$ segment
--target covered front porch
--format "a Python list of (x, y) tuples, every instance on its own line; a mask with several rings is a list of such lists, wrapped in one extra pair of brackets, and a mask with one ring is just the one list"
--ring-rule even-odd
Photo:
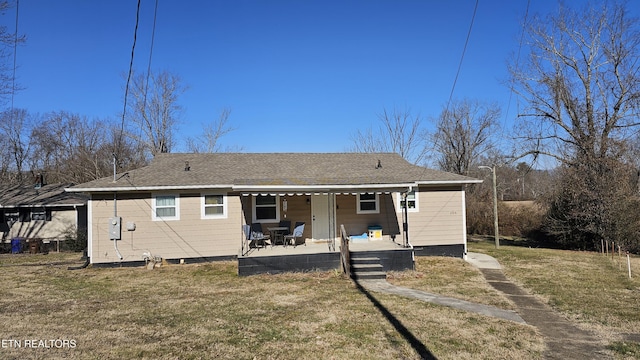
[[(304, 192), (260, 192), (242, 193), (241, 206), (243, 225), (250, 225), (252, 230), (275, 239), (273, 229), (286, 228), (285, 232), (290, 234), (298, 224), (305, 224), (301, 242), (326, 242), (331, 251), (335, 251), (335, 240), (339, 237), (338, 224), (344, 225), (348, 235), (365, 235), (373, 228), (380, 229), (376, 234), (379, 239), (393, 240), (408, 246), (407, 233), (401, 229), (406, 228), (406, 208), (402, 209), (400, 200), (408, 189), (393, 188), (395, 189), (363, 189), (357, 192), (345, 192), (341, 191), (308, 193)], [(247, 253), (252, 248), (248, 238), (242, 238), (242, 254)]]
[[(406, 237), (406, 210), (401, 207), (402, 196), (411, 190), (413, 184), (338, 185), (332, 188), (311, 186), (259, 186), (241, 189), (243, 221), (243, 228), (259, 229), (268, 239), (265, 246), (255, 247), (259, 242), (253, 241), (254, 231), (250, 234), (245, 233), (238, 261), (239, 275), (298, 271), (331, 270), (341, 268), (341, 252), (345, 246), (352, 252), (365, 252), (379, 260), (384, 270), (401, 270), (413, 268), (413, 252)], [(277, 228), (293, 231), (297, 224), (304, 224), (304, 232), (297, 246), (293, 246), (273, 232)]]

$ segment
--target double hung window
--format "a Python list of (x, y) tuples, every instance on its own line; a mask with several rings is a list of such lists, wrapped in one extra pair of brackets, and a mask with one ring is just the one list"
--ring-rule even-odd
[[(406, 199), (407, 211), (412, 212), (417, 212), (419, 208), (418, 205), (418, 193), (414, 190), (406, 193)], [(405, 200), (403, 197), (403, 193), (398, 193), (398, 212), (403, 211), (405, 204)]]
[(379, 195), (374, 193), (366, 193), (362, 194), (357, 194), (357, 214), (375, 214), (379, 213)]
[(202, 219), (217, 218), (227, 218), (227, 196), (220, 194), (203, 194), (201, 198), (202, 200)]
[(153, 196), (153, 220), (180, 220), (179, 201), (179, 196), (172, 194), (159, 194)]
[(279, 221), (279, 217), (278, 196), (274, 195), (259, 195), (253, 197), (253, 218), (254, 222), (275, 222)]

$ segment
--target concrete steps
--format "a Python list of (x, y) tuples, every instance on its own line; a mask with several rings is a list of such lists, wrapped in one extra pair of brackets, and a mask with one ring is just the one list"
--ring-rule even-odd
[(351, 276), (356, 280), (386, 279), (386, 271), (385, 273), (378, 257), (367, 256), (366, 254), (360, 254), (356, 252), (352, 252), (350, 255), (351, 259)]

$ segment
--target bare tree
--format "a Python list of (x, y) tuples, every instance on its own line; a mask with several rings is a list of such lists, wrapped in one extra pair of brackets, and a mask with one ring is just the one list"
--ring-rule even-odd
[(2, 149), (2, 167), (3, 181), (10, 183), (22, 183), (25, 170), (28, 170), (28, 160), (31, 152), (30, 148), (29, 133), (31, 125), (29, 116), (26, 110), (22, 109), (5, 110), (0, 117), (0, 138), (3, 144)]
[[(549, 226), (550, 232), (572, 247), (598, 247), (601, 239), (615, 238), (618, 229), (627, 226), (637, 229), (637, 220), (619, 215), (629, 207), (626, 199), (631, 199), (633, 186), (629, 186), (629, 167), (622, 156), (626, 148), (626, 141), (640, 123), (640, 34), (637, 20), (630, 18), (624, 5), (613, 2), (597, 2), (577, 11), (561, 5), (558, 13), (545, 18), (535, 17), (527, 29), (530, 52), (527, 60), (522, 64), (510, 66), (513, 89), (526, 100), (526, 109), (520, 116), (523, 122), (519, 124), (520, 142), (524, 147), (524, 154), (544, 154), (557, 159), (562, 165), (562, 184), (552, 202)], [(628, 224), (620, 223), (623, 217)]]
[[(22, 35), (18, 35), (8, 30), (6, 26), (0, 26), (0, 102), (6, 102), (8, 96), (18, 90), (19, 88), (15, 81), (13, 74), (13, 69), (12, 60), (16, 46), (25, 42), (25, 37)], [(4, 15), (12, 6), (9, 1), (0, 1), (0, 15)]]
[(494, 146), (493, 140), (498, 127), (497, 121), (501, 113), (500, 108), (493, 104), (489, 105), (466, 99), (461, 101), (453, 102), (448, 109), (444, 109), (437, 120), (436, 130), (431, 136), (437, 155), (437, 163), (440, 169), (463, 175), (467, 175), (471, 167), (481, 155), (486, 155)]
[(214, 153), (223, 151), (220, 140), (223, 136), (231, 132), (235, 129), (229, 125), (229, 117), (231, 113), (230, 109), (226, 108), (221, 111), (218, 119), (207, 124), (203, 124), (202, 134), (193, 138), (187, 138), (187, 146), (190, 151), (196, 153)]
[[(47, 114), (39, 120), (39, 125), (33, 128), (30, 137), (32, 145), (32, 156), (29, 165), (30, 171), (45, 174), (48, 182), (80, 183), (111, 175), (113, 170), (113, 156), (116, 152), (120, 129), (114, 122), (107, 119), (91, 119), (77, 114), (61, 111)], [(144, 165), (141, 149), (136, 149), (127, 137), (120, 144), (120, 153), (117, 159), (121, 169), (125, 170)]]
[(535, 17), (528, 29), (530, 52), (528, 60), (521, 66), (510, 66), (514, 89), (528, 102), (527, 110), (519, 115), (525, 122), (518, 124), (519, 129), (528, 130), (525, 136), (520, 137), (528, 153), (550, 155), (566, 165), (619, 154), (620, 140), (626, 137), (630, 129), (639, 125), (640, 93), (640, 37), (637, 20), (628, 18), (626, 10), (622, 5), (605, 2), (593, 7), (588, 7), (578, 12), (561, 5), (558, 15), (544, 18)]
[(106, 128), (103, 121), (91, 121), (85, 117), (64, 111), (48, 113), (40, 120), (39, 126), (34, 128), (31, 134), (31, 139), (34, 149), (30, 165), (31, 170), (47, 174), (47, 181), (54, 182), (65, 182), (78, 183), (94, 179), (105, 175), (99, 165), (100, 160), (96, 156), (99, 148), (103, 145)]
[(424, 137), (422, 135), (422, 118), (411, 114), (409, 110), (402, 111), (395, 108), (389, 113), (385, 108), (378, 116), (380, 124), (376, 132), (371, 128), (362, 131), (358, 130), (351, 136), (352, 144), (350, 150), (356, 152), (392, 152), (397, 153), (409, 162), (416, 164), (421, 164), (424, 160), (426, 152), (426, 146)]
[(144, 145), (145, 150), (152, 157), (159, 153), (170, 152), (175, 143), (173, 135), (176, 131), (183, 107), (178, 104), (179, 97), (187, 88), (182, 84), (180, 77), (167, 71), (156, 73), (133, 75), (128, 101), (127, 118), (130, 122), (129, 131), (132, 137)]

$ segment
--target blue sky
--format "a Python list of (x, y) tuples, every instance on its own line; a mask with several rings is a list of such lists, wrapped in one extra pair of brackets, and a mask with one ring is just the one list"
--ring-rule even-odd
[[(238, 146), (249, 152), (344, 152), (351, 144), (351, 135), (357, 130), (377, 126), (377, 114), (384, 109), (406, 109), (427, 119), (438, 115), (449, 98), (474, 10), (475, 0), (438, 1), (386, 1), (380, 0), (358, 1), (193, 1), (159, 0), (152, 64), (153, 70), (167, 70), (180, 76), (188, 89), (180, 98), (183, 109), (178, 138), (197, 135), (202, 123), (218, 117), (223, 108), (231, 108), (230, 125), (237, 129), (222, 140), (226, 146)], [(64, 110), (94, 118), (118, 118), (123, 106), (124, 76), (129, 67), (137, 1), (21, 0), (19, 12), (19, 32), (27, 36), (27, 42), (17, 49), (17, 80), (25, 89), (15, 95), (14, 106), (35, 113)], [(453, 98), (468, 98), (497, 103), (503, 108), (503, 122), (508, 124), (516, 113), (516, 102), (513, 98), (507, 115), (510, 90), (502, 83), (507, 79), (506, 62), (518, 49), (522, 20), (527, 9), (527, 0), (481, 0)], [(133, 68), (138, 72), (147, 71), (155, 0), (142, 0)], [(528, 14), (550, 12), (557, 8), (556, 0), (532, 0)], [(10, 30), (15, 27), (14, 14), (8, 13), (0, 19)], [(179, 143), (175, 151), (185, 151), (184, 143)]]

